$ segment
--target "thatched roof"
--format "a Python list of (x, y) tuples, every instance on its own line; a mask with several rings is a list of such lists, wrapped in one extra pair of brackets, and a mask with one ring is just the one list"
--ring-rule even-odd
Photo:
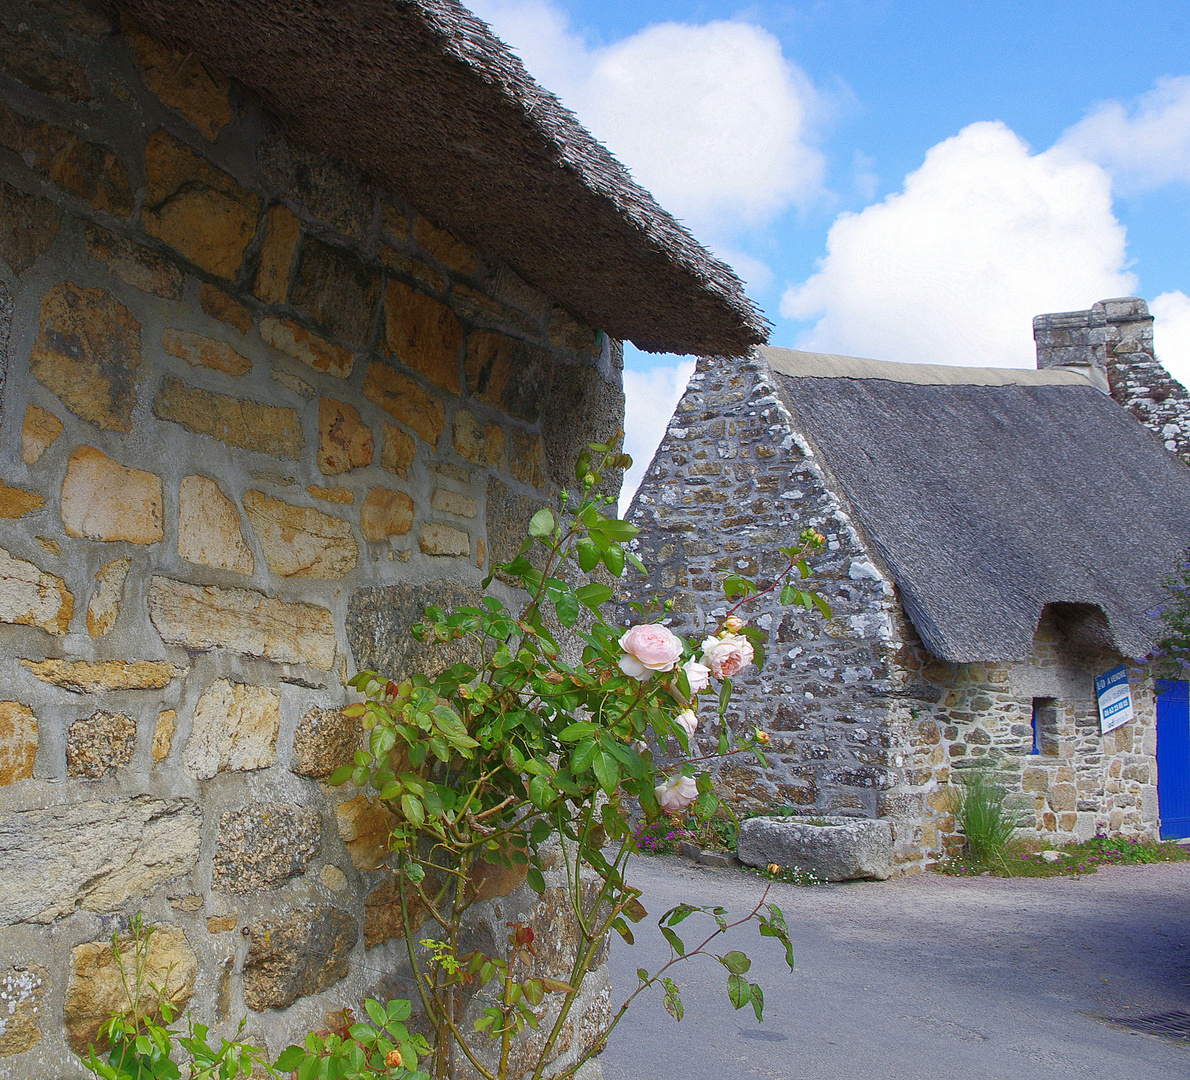
[(1114, 645), (1126, 656), (1142, 656), (1152, 648), (1161, 625), (1146, 613), (1163, 601), (1162, 583), (1190, 544), (1190, 470), (1163, 447), (1155, 435), (1081, 376), (1070, 372), (948, 368), (856, 361), (849, 373), (844, 359), (763, 347), (781, 397), (844, 496), (857, 523), (893, 576), (907, 614), (931, 654), (953, 662), (1019, 660), (1028, 655), (1046, 604), (1091, 605), (1103, 610)]
[(566, 306), (581, 321), (649, 351), (739, 355), (767, 337), (766, 325), (733, 272), (699, 245), (553, 97), (534, 82), (518, 60), (482, 21), (452, 0), (110, 0), (160, 40), (193, 53), (253, 91), (293, 142), (355, 163), (383, 186), (408, 200), (436, 224), (509, 263), (522, 277)]

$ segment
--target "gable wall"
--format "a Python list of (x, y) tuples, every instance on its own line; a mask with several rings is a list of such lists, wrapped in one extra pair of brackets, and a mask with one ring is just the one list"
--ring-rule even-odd
[[(0, 987), (14, 1007), (0, 1021), (0, 1072), (45, 1077), (81, 1075), (74, 1056), (106, 1014), (112, 976), (85, 978), (106, 937), (138, 910), (160, 926), (180, 987), (202, 1021), (234, 1025), (241, 1015), (273, 1052), (367, 992), (406, 997), (395, 878), (384, 866), (386, 814), (350, 788), (325, 788), (319, 781), (350, 758), (363, 733), (340, 713), (346, 676), (372, 665), (397, 675), (436, 661), (411, 647), (405, 631), (427, 602), (472, 599), (489, 565), (515, 548), (528, 517), (568, 475), (581, 445), (611, 438), (623, 418), (618, 346), (349, 168), (288, 145), (234, 84), (79, 5), (59, 0), (41, 5), (10, 3), (0, 17), (0, 318), (12, 307), (0, 433), (0, 881)], [(507, 918), (540, 915), (536, 895), (508, 880), (487, 915), (497, 936)], [(590, 1025), (607, 1005), (599, 986), (570, 1015)]]

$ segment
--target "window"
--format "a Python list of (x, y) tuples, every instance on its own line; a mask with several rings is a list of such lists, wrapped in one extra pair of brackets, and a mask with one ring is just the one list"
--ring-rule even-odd
[(1053, 698), (1032, 698), (1032, 747), (1030, 753), (1036, 755), (1057, 756), (1059, 743), (1057, 730), (1058, 718), (1057, 700)]

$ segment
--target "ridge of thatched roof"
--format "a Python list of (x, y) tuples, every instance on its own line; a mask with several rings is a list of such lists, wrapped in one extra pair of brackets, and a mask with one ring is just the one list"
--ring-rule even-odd
[(732, 271), (703, 248), (552, 95), (535, 83), (520, 62), (483, 22), (453, 0), (110, 0), (160, 40), (193, 53), (250, 89), (295, 143), (353, 162), (383, 186), (411, 202), (436, 224), (510, 264), (524, 279), (565, 305), (580, 321), (647, 350), (739, 356), (767, 337), (767, 325)]
[(910, 381), (867, 375), (869, 360), (848, 368), (834, 357), (807, 363), (766, 347), (777, 390), (896, 583), (906, 613), (931, 654), (952, 662), (1019, 660), (1029, 656), (1042, 612), (1048, 604), (1090, 605), (1102, 609), (1117, 650), (1136, 658), (1151, 650), (1162, 626), (1147, 613), (1163, 602), (1163, 582), (1190, 544), (1190, 470), (1124, 409), (1081, 377), (1054, 379), (1055, 372), (954, 368), (948, 381)]

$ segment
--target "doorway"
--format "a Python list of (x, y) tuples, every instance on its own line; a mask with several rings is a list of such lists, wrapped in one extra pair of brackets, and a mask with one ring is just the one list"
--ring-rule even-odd
[(1170, 681), (1158, 680), (1157, 685), (1157, 781), (1161, 839), (1178, 839), (1190, 837), (1190, 684), (1186, 681)]

